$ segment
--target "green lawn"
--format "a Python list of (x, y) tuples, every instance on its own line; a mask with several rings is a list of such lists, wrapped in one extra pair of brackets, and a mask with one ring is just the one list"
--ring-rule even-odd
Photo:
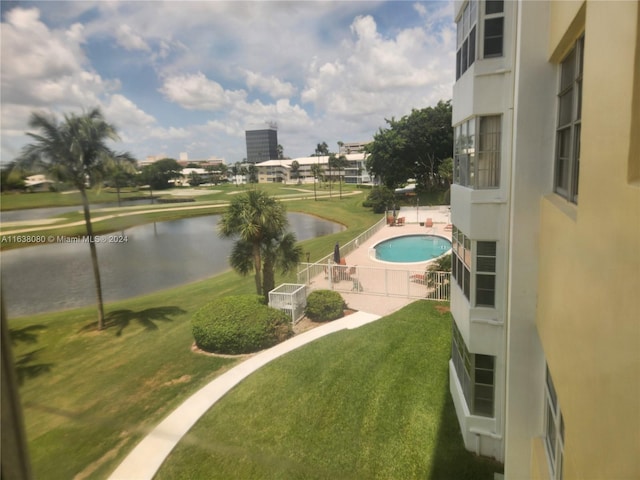
[(252, 375), (214, 406), (186, 436), (161, 468), (157, 479), (425, 479), (492, 479), (500, 464), (476, 457), (464, 449), (448, 387), (448, 360), (450, 356), (451, 317), (440, 304), (418, 301), (392, 315), (359, 329), (333, 334), (278, 359)]

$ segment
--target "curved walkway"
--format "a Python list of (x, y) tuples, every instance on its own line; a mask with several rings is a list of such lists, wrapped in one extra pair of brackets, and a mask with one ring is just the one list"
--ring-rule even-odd
[(353, 314), (307, 331), (250, 358), (216, 378), (189, 398), (158, 425), (137, 445), (110, 476), (110, 480), (151, 480), (174, 447), (206, 411), (242, 380), (263, 366), (282, 355), (329, 334), (346, 329), (354, 329), (381, 318), (379, 315), (362, 312), (357, 312)]

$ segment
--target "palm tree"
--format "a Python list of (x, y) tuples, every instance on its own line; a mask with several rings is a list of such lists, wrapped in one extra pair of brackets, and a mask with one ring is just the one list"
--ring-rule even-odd
[(300, 166), (298, 161), (297, 160), (293, 160), (291, 164), (291, 173), (292, 177), (299, 181), (299, 172)]
[(321, 165), (317, 164), (313, 164), (315, 165), (311, 165), (311, 172), (314, 177), (314, 200), (318, 201), (317, 200), (316, 187), (316, 179), (318, 179), (319, 180), (323, 173), (323, 169)]
[(218, 172), (220, 177), (219, 180), (220, 181), (223, 179), (227, 179), (228, 182), (229, 167), (225, 164), (223, 163), (219, 165), (218, 166)]
[(240, 166), (236, 163), (234, 163), (231, 167), (231, 173), (234, 179), (234, 182), (237, 188), (237, 176), (239, 173)]
[(340, 199), (342, 199), (342, 177), (341, 173), (344, 168), (349, 164), (345, 155), (340, 155), (334, 159), (334, 167), (338, 170), (338, 174), (340, 193)]
[(240, 237), (234, 245), (230, 258), (230, 264), (239, 274), (246, 275), (254, 270), (256, 293), (267, 297), (274, 284), (274, 268), (278, 267), (285, 273), (299, 262), (302, 255), (302, 249), (295, 246), (295, 235), (286, 232), (288, 222), (284, 206), (261, 190), (252, 189), (234, 198), (227, 211), (222, 217), (219, 226), (219, 234), (223, 237)]
[(327, 164), (329, 172), (329, 179), (330, 199), (332, 196), (332, 169), (334, 169), (336, 165), (337, 156), (333, 153), (330, 153), (329, 155)]
[(104, 329), (104, 313), (100, 274), (87, 194), (88, 182), (96, 181), (103, 170), (105, 159), (114, 155), (106, 144), (107, 139), (118, 140), (115, 127), (106, 122), (99, 108), (94, 108), (82, 115), (67, 114), (61, 123), (55, 117), (37, 113), (30, 115), (29, 127), (42, 131), (41, 134), (27, 133), (35, 142), (24, 147), (20, 160), (26, 164), (38, 166), (60, 181), (71, 182), (81, 194), (84, 216), (91, 254), (98, 307), (98, 330)]
[(106, 178), (112, 180), (115, 185), (117, 194), (118, 204), (119, 208), (121, 204), (120, 187), (134, 178), (136, 174), (136, 160), (129, 152), (123, 152), (125, 153), (114, 154), (106, 156), (104, 160), (106, 171)]

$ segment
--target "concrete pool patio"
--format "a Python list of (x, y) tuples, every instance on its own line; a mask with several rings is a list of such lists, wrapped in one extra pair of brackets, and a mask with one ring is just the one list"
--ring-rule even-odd
[[(404, 226), (383, 226), (367, 239), (359, 243), (355, 249), (348, 248), (348, 253), (342, 255), (346, 264), (346, 272), (352, 271), (347, 278), (336, 277), (328, 275), (329, 265), (322, 261), (306, 273), (299, 274), (298, 283), (306, 283), (309, 290), (322, 289), (332, 289), (340, 292), (351, 309), (386, 315), (419, 298), (426, 298), (426, 285), (412, 282), (409, 277), (423, 275), (426, 267), (432, 260), (408, 263), (388, 262), (376, 260), (372, 247), (378, 243), (393, 238), (406, 235), (428, 234), (441, 236), (451, 241), (452, 233), (450, 222), (450, 211), (448, 207), (422, 207), (416, 212), (416, 207), (403, 207), (398, 212), (397, 218), (405, 218)], [(433, 227), (426, 227), (423, 223), (432, 218)]]
[[(212, 406), (235, 386), (248, 376), (273, 360), (285, 354), (322, 337), (341, 330), (357, 328), (390, 314), (416, 300), (416, 298), (397, 296), (372, 295), (365, 292), (341, 292), (349, 308), (357, 311), (350, 315), (303, 332), (284, 342), (250, 357), (210, 382), (186, 400), (143, 438), (119, 465), (109, 478), (113, 480), (151, 480), (176, 445), (191, 428)], [(405, 216), (407, 222), (411, 221), (410, 215), (413, 215), (414, 223), (407, 223), (403, 226), (384, 226), (346, 256), (349, 264), (377, 267), (382, 263), (370, 258), (369, 251), (370, 247), (383, 240), (403, 235), (420, 233), (438, 235), (451, 239), (449, 209), (444, 207), (430, 208), (423, 207), (418, 210), (414, 208), (400, 209), (398, 217)], [(409, 265), (417, 271), (424, 271), (427, 261), (417, 264), (393, 264), (401, 266)], [(433, 219), (433, 227), (420, 226), (418, 222), (424, 222), (428, 218)], [(325, 288), (318, 281), (310, 288)]]

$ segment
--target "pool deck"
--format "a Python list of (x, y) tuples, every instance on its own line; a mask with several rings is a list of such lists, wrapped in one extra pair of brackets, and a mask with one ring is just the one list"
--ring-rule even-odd
[[(398, 214), (398, 218), (405, 216), (405, 224), (401, 226), (384, 226), (370, 238), (359, 245), (356, 250), (344, 256), (348, 266), (358, 266), (384, 268), (392, 268), (402, 270), (409, 270), (422, 273), (430, 261), (407, 263), (387, 262), (376, 260), (371, 250), (374, 245), (385, 240), (404, 235), (427, 234), (438, 235), (451, 240), (452, 232), (450, 228), (450, 212), (448, 207), (420, 207), (417, 216), (415, 207), (411, 208), (401, 208)], [(383, 280), (372, 278), (360, 278), (366, 292), (360, 293), (350, 292), (339, 288), (341, 294), (350, 308), (383, 316), (391, 313), (416, 300), (415, 298), (379, 295), (367, 295), (366, 289), (381, 291), (382, 287), (372, 284)], [(310, 289), (322, 289), (331, 288), (328, 279), (323, 275), (312, 279)], [(419, 222), (423, 222), (430, 217), (433, 221), (433, 227), (420, 226)]]

